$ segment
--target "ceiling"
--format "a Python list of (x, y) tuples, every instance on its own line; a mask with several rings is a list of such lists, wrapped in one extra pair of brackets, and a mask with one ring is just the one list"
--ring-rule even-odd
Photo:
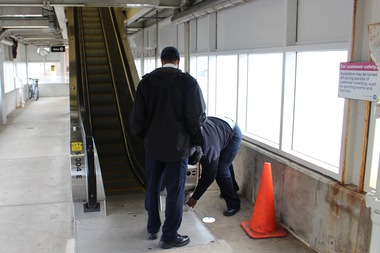
[(252, 0), (113, 0), (109, 1), (99, 0), (52, 0), (48, 1), (30, 0), (0, 0), (0, 43), (11, 45), (16, 41), (26, 45), (33, 45), (39, 47), (46, 47), (68, 45), (68, 40), (64, 7), (118, 7), (122, 8), (125, 15), (124, 25), (126, 29), (127, 35), (131, 35), (160, 21), (169, 19), (173, 23), (182, 23), (209, 13), (241, 3), (247, 2)]

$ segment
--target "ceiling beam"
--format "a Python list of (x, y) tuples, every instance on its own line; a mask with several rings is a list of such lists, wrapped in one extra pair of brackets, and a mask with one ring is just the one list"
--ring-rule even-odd
[(59, 25), (60, 30), (61, 28), (61, 34), (62, 32), (63, 39), (68, 40), (67, 29), (66, 25), (67, 21), (65, 14), (64, 7), (54, 7), (56, 15)]

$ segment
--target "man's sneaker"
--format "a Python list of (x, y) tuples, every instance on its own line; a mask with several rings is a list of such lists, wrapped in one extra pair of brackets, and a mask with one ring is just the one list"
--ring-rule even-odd
[(181, 247), (186, 245), (190, 242), (190, 238), (188, 236), (184, 235), (185, 236), (177, 235), (176, 239), (173, 241), (168, 242), (160, 241), (160, 243), (159, 244), (162, 249), (169, 249), (175, 247)]

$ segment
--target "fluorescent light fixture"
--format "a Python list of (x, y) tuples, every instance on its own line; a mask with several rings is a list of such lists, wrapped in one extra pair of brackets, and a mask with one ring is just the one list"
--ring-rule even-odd
[(8, 15), (0, 15), (0, 18), (30, 18), (43, 17), (43, 15), (37, 14), (29, 14), (27, 15), (23, 14), (17, 15), (19, 14), (12, 14)]
[(127, 7), (136, 8), (144, 7), (148, 7), (153, 8), (158, 6), (155, 4), (140, 4), (134, 3), (136, 4), (126, 4)]
[(23, 28), (30, 29), (47, 29), (50, 27), (48, 26), (3, 26), (0, 28), (9, 29), (25, 29)]

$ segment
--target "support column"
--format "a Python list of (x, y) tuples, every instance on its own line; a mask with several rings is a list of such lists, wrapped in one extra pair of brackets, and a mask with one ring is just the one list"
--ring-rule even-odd
[(184, 23), (184, 72), (190, 72), (190, 23), (189, 21)]

